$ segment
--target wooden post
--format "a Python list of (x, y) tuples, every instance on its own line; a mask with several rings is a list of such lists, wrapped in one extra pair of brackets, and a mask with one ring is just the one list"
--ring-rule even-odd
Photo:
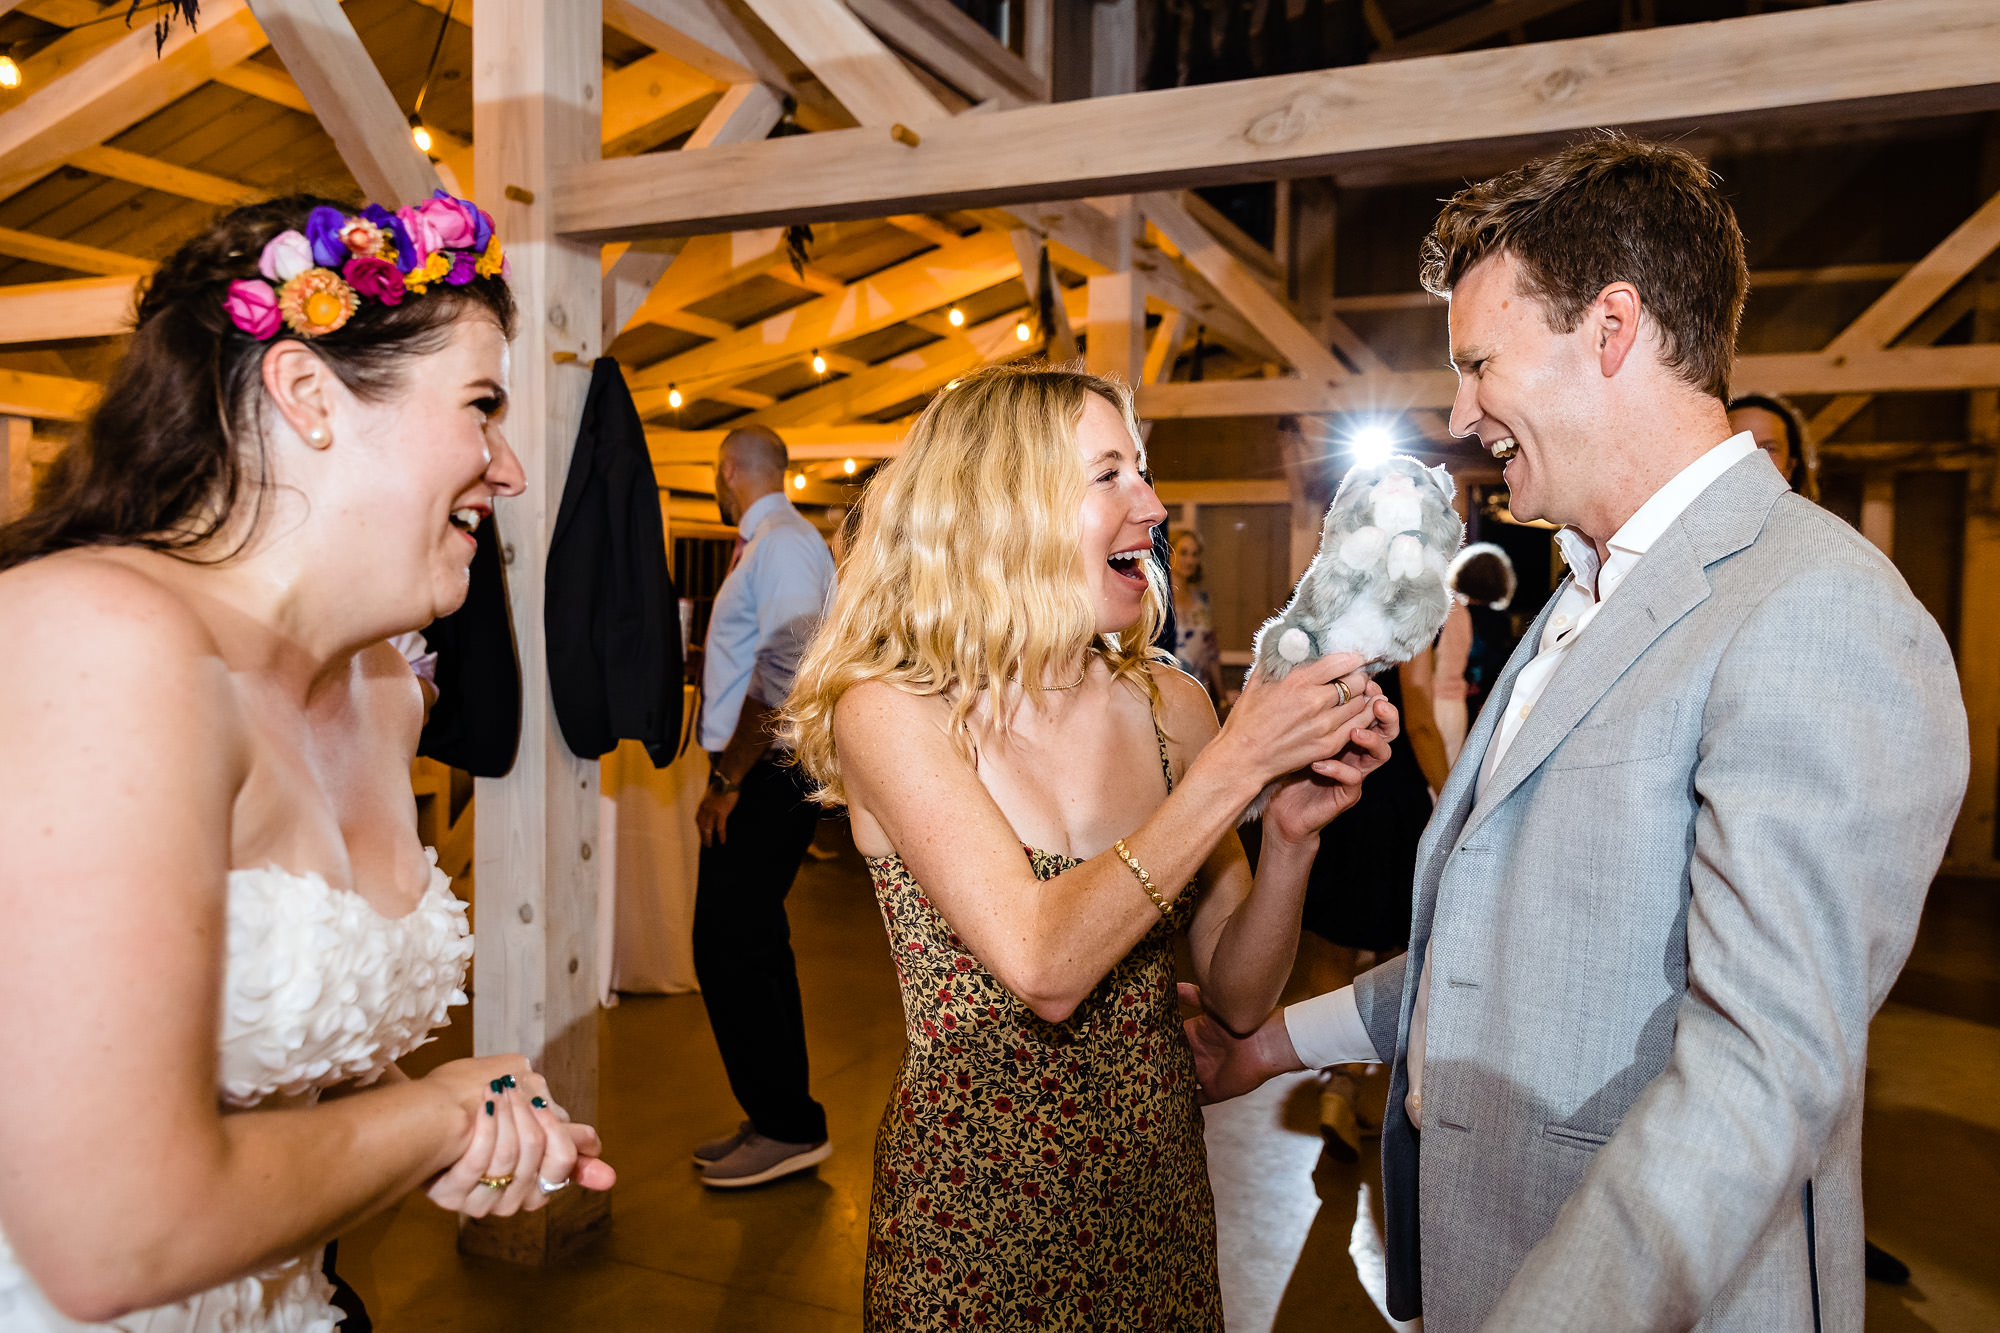
[(1136, 91), (1138, 84), (1138, 33), (1137, 0), (1094, 0), (1091, 9), (1091, 97), (1103, 97)]
[[(561, 738), (551, 707), (543, 626), (545, 560), (594, 360), (601, 350), (599, 247), (557, 238), (552, 227), (555, 170), (600, 156), (601, 0), (481, 0), (474, 30), (475, 170), (482, 204), (493, 216), (508, 259), (520, 318), (514, 343), (507, 434), (527, 473), (527, 493), (497, 508), (522, 674), (524, 716), (518, 759), (506, 778), (479, 781), (477, 790), (474, 1045), (477, 1053), (524, 1052), (548, 1078), (554, 1095), (578, 1122), (596, 1119), (598, 1065), (595, 924), (597, 892), (598, 764), (572, 755)], [(462, 1225), (462, 1250), (529, 1264), (547, 1263), (609, 1217), (609, 1197), (570, 1188), (535, 1215)]]
[(1133, 268), (1133, 250), (1140, 219), (1130, 196), (1118, 201), (1118, 211), (1113, 215), (1117, 226), (1117, 254), (1106, 257), (1113, 271), (1088, 277), (1088, 302), (1086, 364), (1093, 373), (1117, 378), (1130, 385), (1138, 385), (1145, 355), (1144, 337), (1145, 331), (1144, 288)]
[(1895, 473), (1887, 468), (1874, 468), (1867, 471), (1864, 478), (1860, 525), (1862, 534), (1885, 555), (1893, 558), (1895, 503)]
[(31, 470), (30, 453), (32, 437), (32, 422), (28, 418), (13, 416), (0, 417), (0, 522), (7, 522), (25, 513), (31, 497)]

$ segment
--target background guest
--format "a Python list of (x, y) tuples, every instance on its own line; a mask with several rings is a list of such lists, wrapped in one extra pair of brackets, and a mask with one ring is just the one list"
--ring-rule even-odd
[(1201, 586), (1203, 541), (1193, 529), (1177, 528), (1171, 532), (1172, 551), (1171, 578), (1173, 618), (1177, 629), (1174, 655), (1181, 668), (1203, 685), (1212, 700), (1220, 701), (1223, 696), (1220, 651), (1214, 628), (1211, 598)]
[(1816, 442), (1812, 440), (1799, 411), (1788, 399), (1775, 394), (1745, 393), (1731, 399), (1727, 409), (1732, 430), (1750, 432), (1758, 446), (1767, 452), (1792, 490), (1816, 502), (1819, 498), (1819, 458)]
[(803, 1011), (785, 901), (820, 818), (803, 775), (773, 734), (772, 723), (834, 588), (835, 566), (826, 542), (783, 494), (788, 458), (782, 439), (766, 427), (732, 430), (719, 449), (715, 490), (723, 518), (739, 527), (738, 545), (713, 606), (704, 655), (699, 743), (710, 755), (709, 787), (695, 815), (701, 842), (693, 933), (694, 963), (708, 1015), (733, 1093), (747, 1116), (736, 1132), (701, 1144), (693, 1152), (704, 1184), (718, 1189), (755, 1186), (810, 1168), (831, 1154), (824, 1110), (811, 1096)]

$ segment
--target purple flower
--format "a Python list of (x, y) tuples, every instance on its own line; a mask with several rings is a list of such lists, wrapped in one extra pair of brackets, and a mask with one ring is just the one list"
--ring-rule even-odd
[(276, 295), (268, 283), (256, 280), (238, 280), (231, 283), (224, 305), (233, 323), (245, 333), (260, 340), (267, 339), (277, 332), (282, 320)]
[(344, 278), (360, 295), (374, 299), (391, 306), (399, 304), (405, 294), (405, 285), (401, 274), (396, 265), (387, 260), (372, 256), (355, 256), (349, 259), (341, 271)]
[(349, 218), (339, 210), (326, 206), (318, 206), (309, 213), (306, 224), (306, 236), (311, 245), (314, 262), (317, 266), (338, 270), (350, 253), (340, 235)]
[(397, 265), (400, 272), (407, 274), (416, 266), (418, 259), (414, 245), (401, 220), (393, 213), (377, 204), (368, 204), (361, 213), (393, 238), (397, 252)]
[(454, 254), (451, 267), (445, 278), (446, 283), (457, 286), (465, 285), (475, 276), (477, 261), (474, 255), (467, 251), (459, 251)]

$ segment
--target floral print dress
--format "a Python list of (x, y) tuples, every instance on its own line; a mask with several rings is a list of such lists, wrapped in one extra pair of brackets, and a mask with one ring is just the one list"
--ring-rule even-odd
[[(1151, 931), (1061, 1024), (1044, 1021), (979, 963), (926, 896), (898, 855), (868, 860), (893, 952), (905, 1009), (908, 1049), (877, 1136), (864, 1291), (864, 1324), (870, 1330), (977, 1328), (1202, 1332), (1222, 1329), (1213, 1210), (1192, 1061), (1175, 1004), (1173, 940), (1193, 911), (1194, 893), (1184, 892)], [(1077, 859), (1024, 847), (1035, 875), (1046, 882), (1081, 863)]]

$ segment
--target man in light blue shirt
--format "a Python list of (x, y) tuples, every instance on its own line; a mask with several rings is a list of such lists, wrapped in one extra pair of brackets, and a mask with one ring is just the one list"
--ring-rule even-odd
[(705, 647), (699, 741), (710, 757), (709, 788), (695, 816), (702, 842), (693, 938), (697, 976), (731, 1088), (748, 1117), (735, 1132), (696, 1147), (706, 1186), (732, 1189), (758, 1185), (811, 1167), (831, 1154), (823, 1108), (811, 1097), (801, 1001), (784, 902), (820, 817), (803, 776), (775, 741), (771, 727), (832, 595), (835, 571), (827, 544), (783, 494), (788, 457), (782, 440), (766, 427), (732, 430), (719, 451), (715, 493), (724, 518), (738, 525), (737, 550), (715, 599)]

